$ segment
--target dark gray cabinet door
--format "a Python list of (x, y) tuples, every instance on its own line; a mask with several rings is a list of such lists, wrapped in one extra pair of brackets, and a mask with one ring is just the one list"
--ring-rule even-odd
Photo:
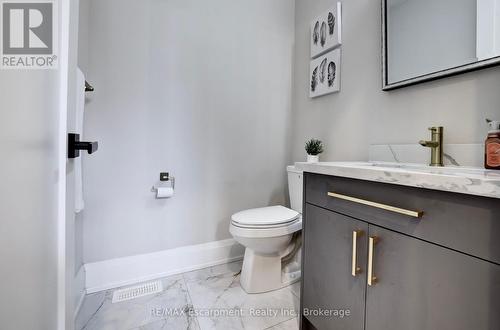
[(422, 330), (426, 329), (475, 330), (485, 330), (500, 329), (500, 266), (413, 238), (370, 225), (369, 236), (379, 238), (374, 246), (373, 261), (373, 275), (378, 278), (376, 283), (367, 289), (366, 315), (366, 330)]
[[(367, 248), (366, 240), (368, 227), (366, 223), (310, 205), (306, 203), (306, 216), (304, 222), (304, 259), (302, 300), (303, 298), (303, 315), (319, 330), (333, 329), (338, 330), (364, 330)], [(356, 249), (357, 253), (356, 263), (360, 270), (356, 276), (352, 276), (353, 236), (354, 231), (359, 232)], [(348, 310), (350, 315), (342, 317), (334, 314), (336, 310)], [(332, 315), (318, 315), (322, 312), (328, 311)]]

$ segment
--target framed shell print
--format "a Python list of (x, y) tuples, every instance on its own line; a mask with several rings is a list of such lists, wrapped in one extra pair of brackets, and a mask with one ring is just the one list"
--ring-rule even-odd
[(338, 47), (341, 43), (341, 3), (337, 1), (337, 4), (327, 10), (322, 14), (314, 19), (311, 23), (311, 40), (310, 45), (311, 53), (311, 58), (315, 58), (334, 48)]

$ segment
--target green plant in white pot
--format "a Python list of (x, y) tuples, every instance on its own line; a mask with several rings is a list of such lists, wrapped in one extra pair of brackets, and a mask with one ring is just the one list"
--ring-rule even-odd
[(322, 141), (321, 141), (317, 139), (311, 139), (305, 143), (305, 149), (307, 153), (307, 162), (310, 163), (315, 163), (319, 161), (319, 154), (323, 153), (324, 150)]

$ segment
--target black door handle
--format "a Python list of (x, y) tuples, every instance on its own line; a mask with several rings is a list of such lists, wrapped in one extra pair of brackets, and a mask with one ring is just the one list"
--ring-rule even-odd
[(80, 141), (80, 136), (79, 134), (69, 133), (68, 136), (68, 158), (76, 158), (80, 156), (80, 150), (87, 151), (90, 155), (98, 150), (98, 142), (88, 142)]

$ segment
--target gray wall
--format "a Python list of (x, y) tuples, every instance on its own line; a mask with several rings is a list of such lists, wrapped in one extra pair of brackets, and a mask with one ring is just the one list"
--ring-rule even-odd
[[(228, 228), (231, 214), (242, 209), (284, 203), (286, 199), (286, 165), (290, 162), (291, 136), (291, 82), (294, 29), (294, 2), (289, 0), (217, 0), (211, 1), (181, 0), (91, 0), (89, 9), (90, 25), (88, 33), (89, 60), (87, 76), (96, 88), (86, 109), (85, 136), (100, 141), (100, 150), (86, 161), (84, 166), (86, 207), (83, 220), (84, 262), (91, 262), (229, 238)], [(176, 179), (175, 197), (167, 200), (155, 200), (150, 188), (157, 181), (160, 171), (169, 171)]]
[(293, 131), (293, 159), (297, 161), (305, 159), (303, 147), (304, 141), (312, 136), (324, 140), (327, 148), (322, 160), (366, 160), (368, 156), (368, 145), (379, 143), (415, 143), (420, 139), (428, 137), (427, 127), (434, 125), (443, 125), (445, 129), (445, 143), (474, 143), (483, 142), (487, 128), (484, 122), (485, 117), (500, 118), (500, 94), (498, 90), (500, 83), (500, 68), (494, 68), (406, 88), (390, 92), (381, 92), (381, 57), (380, 53), (381, 27), (380, 1), (366, 0), (343, 0), (342, 91), (339, 93), (313, 99), (308, 98), (309, 52), (309, 28), (310, 20), (332, 4), (331, 0), (296, 0), (296, 8), (293, 101), (294, 122)]

